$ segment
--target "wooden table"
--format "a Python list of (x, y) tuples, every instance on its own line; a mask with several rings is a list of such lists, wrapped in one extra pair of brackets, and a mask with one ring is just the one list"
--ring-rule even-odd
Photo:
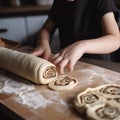
[(89, 58), (83, 58), (85, 59), (81, 59), (81, 61), (95, 65), (105, 68), (109, 69), (113, 71), (119, 72), (120, 74), (120, 63), (107, 61), (95, 59)]
[[(59, 91), (53, 91), (48, 89), (47, 86), (37, 85), (32, 84), (27, 81), (26, 83), (31, 86), (32, 85), (34, 85), (37, 92), (44, 96), (44, 98), (43, 99), (41, 95), (42, 102), (43, 102), (41, 106), (44, 107), (44, 111), (42, 107), (41, 109), (37, 108), (39, 106), (35, 106), (36, 104), (32, 106), (29, 106), (29, 104), (22, 104), (14, 99), (17, 95), (11, 94), (5, 94), (4, 91), (1, 95), (0, 93), (0, 119), (9, 120), (22, 120), (26, 119), (37, 120), (48, 120), (46, 119), (53, 120), (86, 120), (86, 119), (77, 113), (74, 109), (72, 102), (76, 94), (84, 90), (88, 87), (95, 87), (102, 84), (111, 83), (116, 83), (120, 84), (120, 63), (109, 62), (105, 61), (84, 58), (76, 65), (75, 70), (73, 73), (68, 73), (74, 76), (79, 82), (78, 86), (76, 86), (76, 88), (71, 91), (63, 91), (57, 92)], [(6, 73), (7, 77), (11, 76), (10, 77), (10, 79), (15, 78), (14, 80), (19, 77), (17, 76)], [(52, 99), (49, 95), (48, 97), (48, 94), (52, 96), (53, 94), (55, 95)], [(5, 72), (3, 70), (2, 72), (5, 76)], [(36, 92), (34, 92), (32, 93), (37, 95)], [(46, 102), (47, 96), (49, 101), (47, 101)], [(53, 102), (54, 104), (52, 105), (51, 103)], [(28, 96), (30, 95), (32, 94), (28, 94)], [(18, 79), (17, 83), (19, 81)], [(22, 79), (21, 77), (20, 80)], [(49, 103), (44, 103), (47, 102)], [(58, 109), (55, 108), (57, 107)], [(42, 93), (41, 91), (42, 89)]]

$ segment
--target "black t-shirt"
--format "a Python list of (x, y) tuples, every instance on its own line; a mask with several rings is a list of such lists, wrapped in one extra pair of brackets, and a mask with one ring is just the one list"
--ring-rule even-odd
[(107, 13), (113, 11), (115, 15), (116, 21), (117, 21), (119, 16), (118, 11), (115, 5), (114, 4), (113, 0), (76, 0), (72, 2), (70, 2), (66, 0), (54, 0), (54, 2), (51, 10), (49, 14), (49, 16), (56, 24), (57, 29), (58, 27), (60, 39), (61, 44), (61, 48), (63, 48), (76, 41), (81, 40), (95, 38), (100, 37), (102, 34), (101, 24), (100, 21), (102, 16)]

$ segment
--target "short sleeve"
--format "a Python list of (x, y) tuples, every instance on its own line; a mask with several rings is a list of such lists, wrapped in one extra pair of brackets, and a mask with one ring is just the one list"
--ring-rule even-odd
[(104, 14), (105, 14), (109, 12), (114, 12), (115, 18), (118, 23), (119, 17), (119, 11), (115, 5), (114, 1), (112, 0), (97, 0), (98, 2), (98, 9), (97, 7), (98, 11), (98, 12), (101, 18)]

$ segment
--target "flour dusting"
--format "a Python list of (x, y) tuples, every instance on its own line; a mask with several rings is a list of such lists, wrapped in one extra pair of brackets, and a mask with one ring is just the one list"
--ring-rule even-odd
[(48, 90), (44, 90), (42, 91), (36, 91), (26, 92), (19, 94), (19, 99), (17, 99), (20, 104), (22, 104), (26, 105), (31, 108), (36, 109), (41, 108), (45, 108), (51, 104), (60, 104), (66, 106), (68, 105), (65, 103), (66, 102), (62, 100), (59, 95), (58, 92)]
[(15, 101), (19, 103), (27, 106), (34, 109), (42, 108), (46, 108), (46, 106), (48, 106), (52, 104), (59, 105), (61, 105), (67, 107), (67, 106), (66, 102), (61, 99), (58, 92), (49, 90), (35, 91), (35, 86), (31, 84), (26, 84), (20, 81), (16, 81), (0, 73), (0, 93), (12, 94), (15, 96), (13, 97)]
[(17, 95), (25, 92), (30, 91), (35, 89), (34, 85), (30, 85), (23, 83), (19, 81), (20, 82), (11, 79), (11, 78), (8, 77), (1, 74), (0, 73), (1, 78), (0, 76), (0, 93), (14, 94)]
[(119, 83), (120, 85), (120, 78), (116, 78), (115, 76), (105, 75), (107, 74), (101, 74), (100, 76), (103, 80), (105, 82), (110, 84), (111, 83)]
[(36, 92), (26, 93), (20, 94), (20, 97), (22, 100), (21, 104), (24, 104), (28, 106), (29, 107), (36, 109), (40, 107), (45, 108), (47, 105), (48, 104), (52, 102), (47, 100), (42, 96), (41, 96), (39, 92), (35, 91)]
[(14, 81), (8, 80), (10, 81), (6, 81), (4, 84), (4, 86), (0, 91), (6, 93), (11, 94), (15, 94), (16, 95), (22, 93), (26, 91), (30, 91), (34, 89), (34, 86), (32, 86), (21, 83)]
[(98, 75), (94, 70), (86, 69), (85, 70), (81, 70), (81, 74), (82, 73), (85, 75), (84, 78), (85, 79), (90, 81), (90, 79), (92, 83), (92, 78), (95, 78), (93, 77)]

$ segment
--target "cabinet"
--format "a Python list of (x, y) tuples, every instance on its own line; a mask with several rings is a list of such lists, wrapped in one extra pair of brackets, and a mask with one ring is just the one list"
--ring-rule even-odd
[(37, 34), (40, 29), (44, 23), (47, 18), (47, 15), (40, 15), (38, 16), (28, 16), (25, 18), (26, 22), (26, 27), (27, 35), (27, 39), (23, 42), (28, 45), (33, 46), (36, 44)]
[(7, 38), (5, 39), (10, 39), (15, 41), (22, 42), (26, 39), (27, 35), (26, 27), (25, 23), (25, 19), (22, 17), (14, 17), (16, 18), (12, 17), (10, 18), (1, 18), (0, 21), (0, 37)]
[[(35, 46), (37, 38), (37, 34), (40, 29), (43, 25), (47, 18), (47, 15), (37, 15), (33, 16), (18, 17), (14, 17), (4, 18), (0, 19), (0, 37), (2, 37), (8, 39), (14, 40), (24, 44), (25, 45)], [(51, 45), (52, 52), (58, 52), (60, 47), (60, 45), (58, 35), (58, 33), (57, 29), (54, 35), (53, 34), (52, 40), (50, 45)]]
[(26, 17), (26, 22), (27, 26), (28, 36), (30, 36), (32, 34), (36, 34), (40, 29), (46, 20), (47, 19), (47, 15), (42, 15), (40, 16), (30, 16)]
[(1, 37), (17, 41), (22, 43), (23, 42), (24, 42), (29, 39), (30, 40), (35, 39), (33, 38), (37, 35), (36, 34), (40, 29), (47, 18), (47, 15), (40, 15), (38, 16), (33, 16), (21, 17), (17, 17), (1, 18), (0, 21), (0, 37)]
[[(40, 29), (47, 18), (48, 13), (51, 8), (51, 5), (45, 6), (38, 6), (31, 4), (33, 5), (28, 5), (17, 7), (9, 6), (5, 7), (1, 7), (0, 16), (0, 37), (5, 37), (3, 38), (14, 40), (22, 43), (24, 44), (30, 45), (34, 46), (37, 38), (37, 34)], [(56, 31), (52, 38), (51, 45), (52, 51), (55, 52), (59, 51), (60, 46), (59, 41), (58, 35), (58, 31)]]

